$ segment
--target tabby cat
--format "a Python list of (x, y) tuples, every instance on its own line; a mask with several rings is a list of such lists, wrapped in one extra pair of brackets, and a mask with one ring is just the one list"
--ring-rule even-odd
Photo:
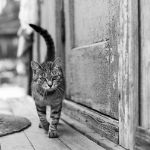
[[(55, 51), (54, 44), (53, 40), (48, 32), (44, 29), (38, 26), (31, 24), (30, 25), (31, 27), (43, 37), (46, 43), (47, 47), (47, 57), (43, 63), (39, 64), (38, 62), (32, 61), (31, 64), (32, 69), (33, 73), (32, 82), (32, 95), (35, 102), (37, 113), (39, 117), (40, 121), (39, 127), (45, 129), (48, 133), (49, 138), (54, 138), (58, 137), (57, 127), (60, 117), (62, 105), (63, 96), (64, 96), (65, 83), (62, 69), (61, 65), (60, 58), (55, 58)], [(50, 123), (47, 121), (46, 116), (46, 107), (50, 105), (51, 110), (50, 117)]]

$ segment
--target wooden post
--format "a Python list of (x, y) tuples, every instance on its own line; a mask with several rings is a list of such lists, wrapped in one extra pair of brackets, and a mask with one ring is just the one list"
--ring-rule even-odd
[(139, 86), (139, 54), (138, 33), (138, 0), (121, 0), (120, 3), (120, 38), (118, 50), (119, 52), (119, 76), (118, 80), (119, 90), (119, 138), (119, 144), (124, 147), (128, 149), (133, 150), (134, 149), (135, 139), (135, 131), (138, 124), (138, 115), (139, 117), (138, 110), (139, 90), (138, 86)]
[[(65, 62), (69, 62), (68, 58), (69, 59), (67, 56), (69, 56), (69, 53), (74, 46), (74, 5), (73, 0), (65, 0), (64, 3), (65, 19)], [(67, 70), (69, 68), (68, 63), (65, 63), (65, 67), (66, 79), (68, 79), (70, 75)], [(66, 84), (66, 92), (67, 98), (69, 98), (68, 96), (70, 95), (69, 93), (69, 89), (67, 88), (69, 83), (67, 81)]]
[(56, 44), (56, 57), (60, 57), (62, 61), (62, 66), (64, 71), (65, 67), (65, 64), (64, 66), (65, 61), (65, 57), (64, 42), (65, 35), (64, 30), (64, 23), (65, 21), (63, 17), (64, 17), (63, 14), (64, 16), (63, 4), (63, 0), (55, 0), (55, 34), (56, 34), (55, 36), (56, 40), (55, 38)]
[(140, 12), (141, 32), (141, 121), (141, 126), (146, 129), (149, 129), (150, 127), (150, 22), (149, 18), (150, 12), (150, 1), (148, 0), (142, 0), (140, 2), (140, 6), (141, 10)]

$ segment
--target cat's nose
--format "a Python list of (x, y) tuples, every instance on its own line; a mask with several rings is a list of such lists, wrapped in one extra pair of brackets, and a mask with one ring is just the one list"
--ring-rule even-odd
[(52, 84), (52, 81), (48, 81), (48, 84), (51, 88)]

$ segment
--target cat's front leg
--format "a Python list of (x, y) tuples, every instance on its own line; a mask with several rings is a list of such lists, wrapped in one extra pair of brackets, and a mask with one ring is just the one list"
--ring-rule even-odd
[(39, 116), (40, 122), (39, 127), (44, 129), (46, 131), (50, 130), (49, 129), (49, 123), (46, 118), (46, 106), (40, 106), (36, 104), (36, 108), (38, 116)]
[(58, 136), (57, 126), (59, 122), (60, 116), (61, 114), (62, 102), (58, 103), (60, 104), (52, 105), (51, 108), (51, 116), (50, 114), (51, 121), (49, 127), (49, 129), (48, 134), (49, 138), (57, 138)]

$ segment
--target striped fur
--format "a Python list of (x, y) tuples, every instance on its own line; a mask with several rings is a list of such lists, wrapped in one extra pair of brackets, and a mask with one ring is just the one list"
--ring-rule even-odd
[[(47, 30), (44, 29), (40, 27), (30, 24), (31, 27), (41, 35), (43, 36), (46, 42), (47, 48), (47, 56), (51, 57), (44, 62), (45, 63), (40, 64), (34, 61), (31, 62), (31, 66), (33, 71), (32, 86), (32, 95), (35, 102), (37, 113), (39, 117), (40, 121), (39, 127), (44, 129), (48, 132), (49, 138), (54, 138), (58, 137), (57, 126), (58, 125), (61, 113), (62, 106), (62, 102), (64, 95), (65, 86), (65, 82), (61, 66), (56, 60), (54, 54), (55, 56), (55, 50), (53, 41)], [(50, 120), (50, 124), (47, 120), (46, 115), (46, 106), (50, 106), (51, 107)]]

